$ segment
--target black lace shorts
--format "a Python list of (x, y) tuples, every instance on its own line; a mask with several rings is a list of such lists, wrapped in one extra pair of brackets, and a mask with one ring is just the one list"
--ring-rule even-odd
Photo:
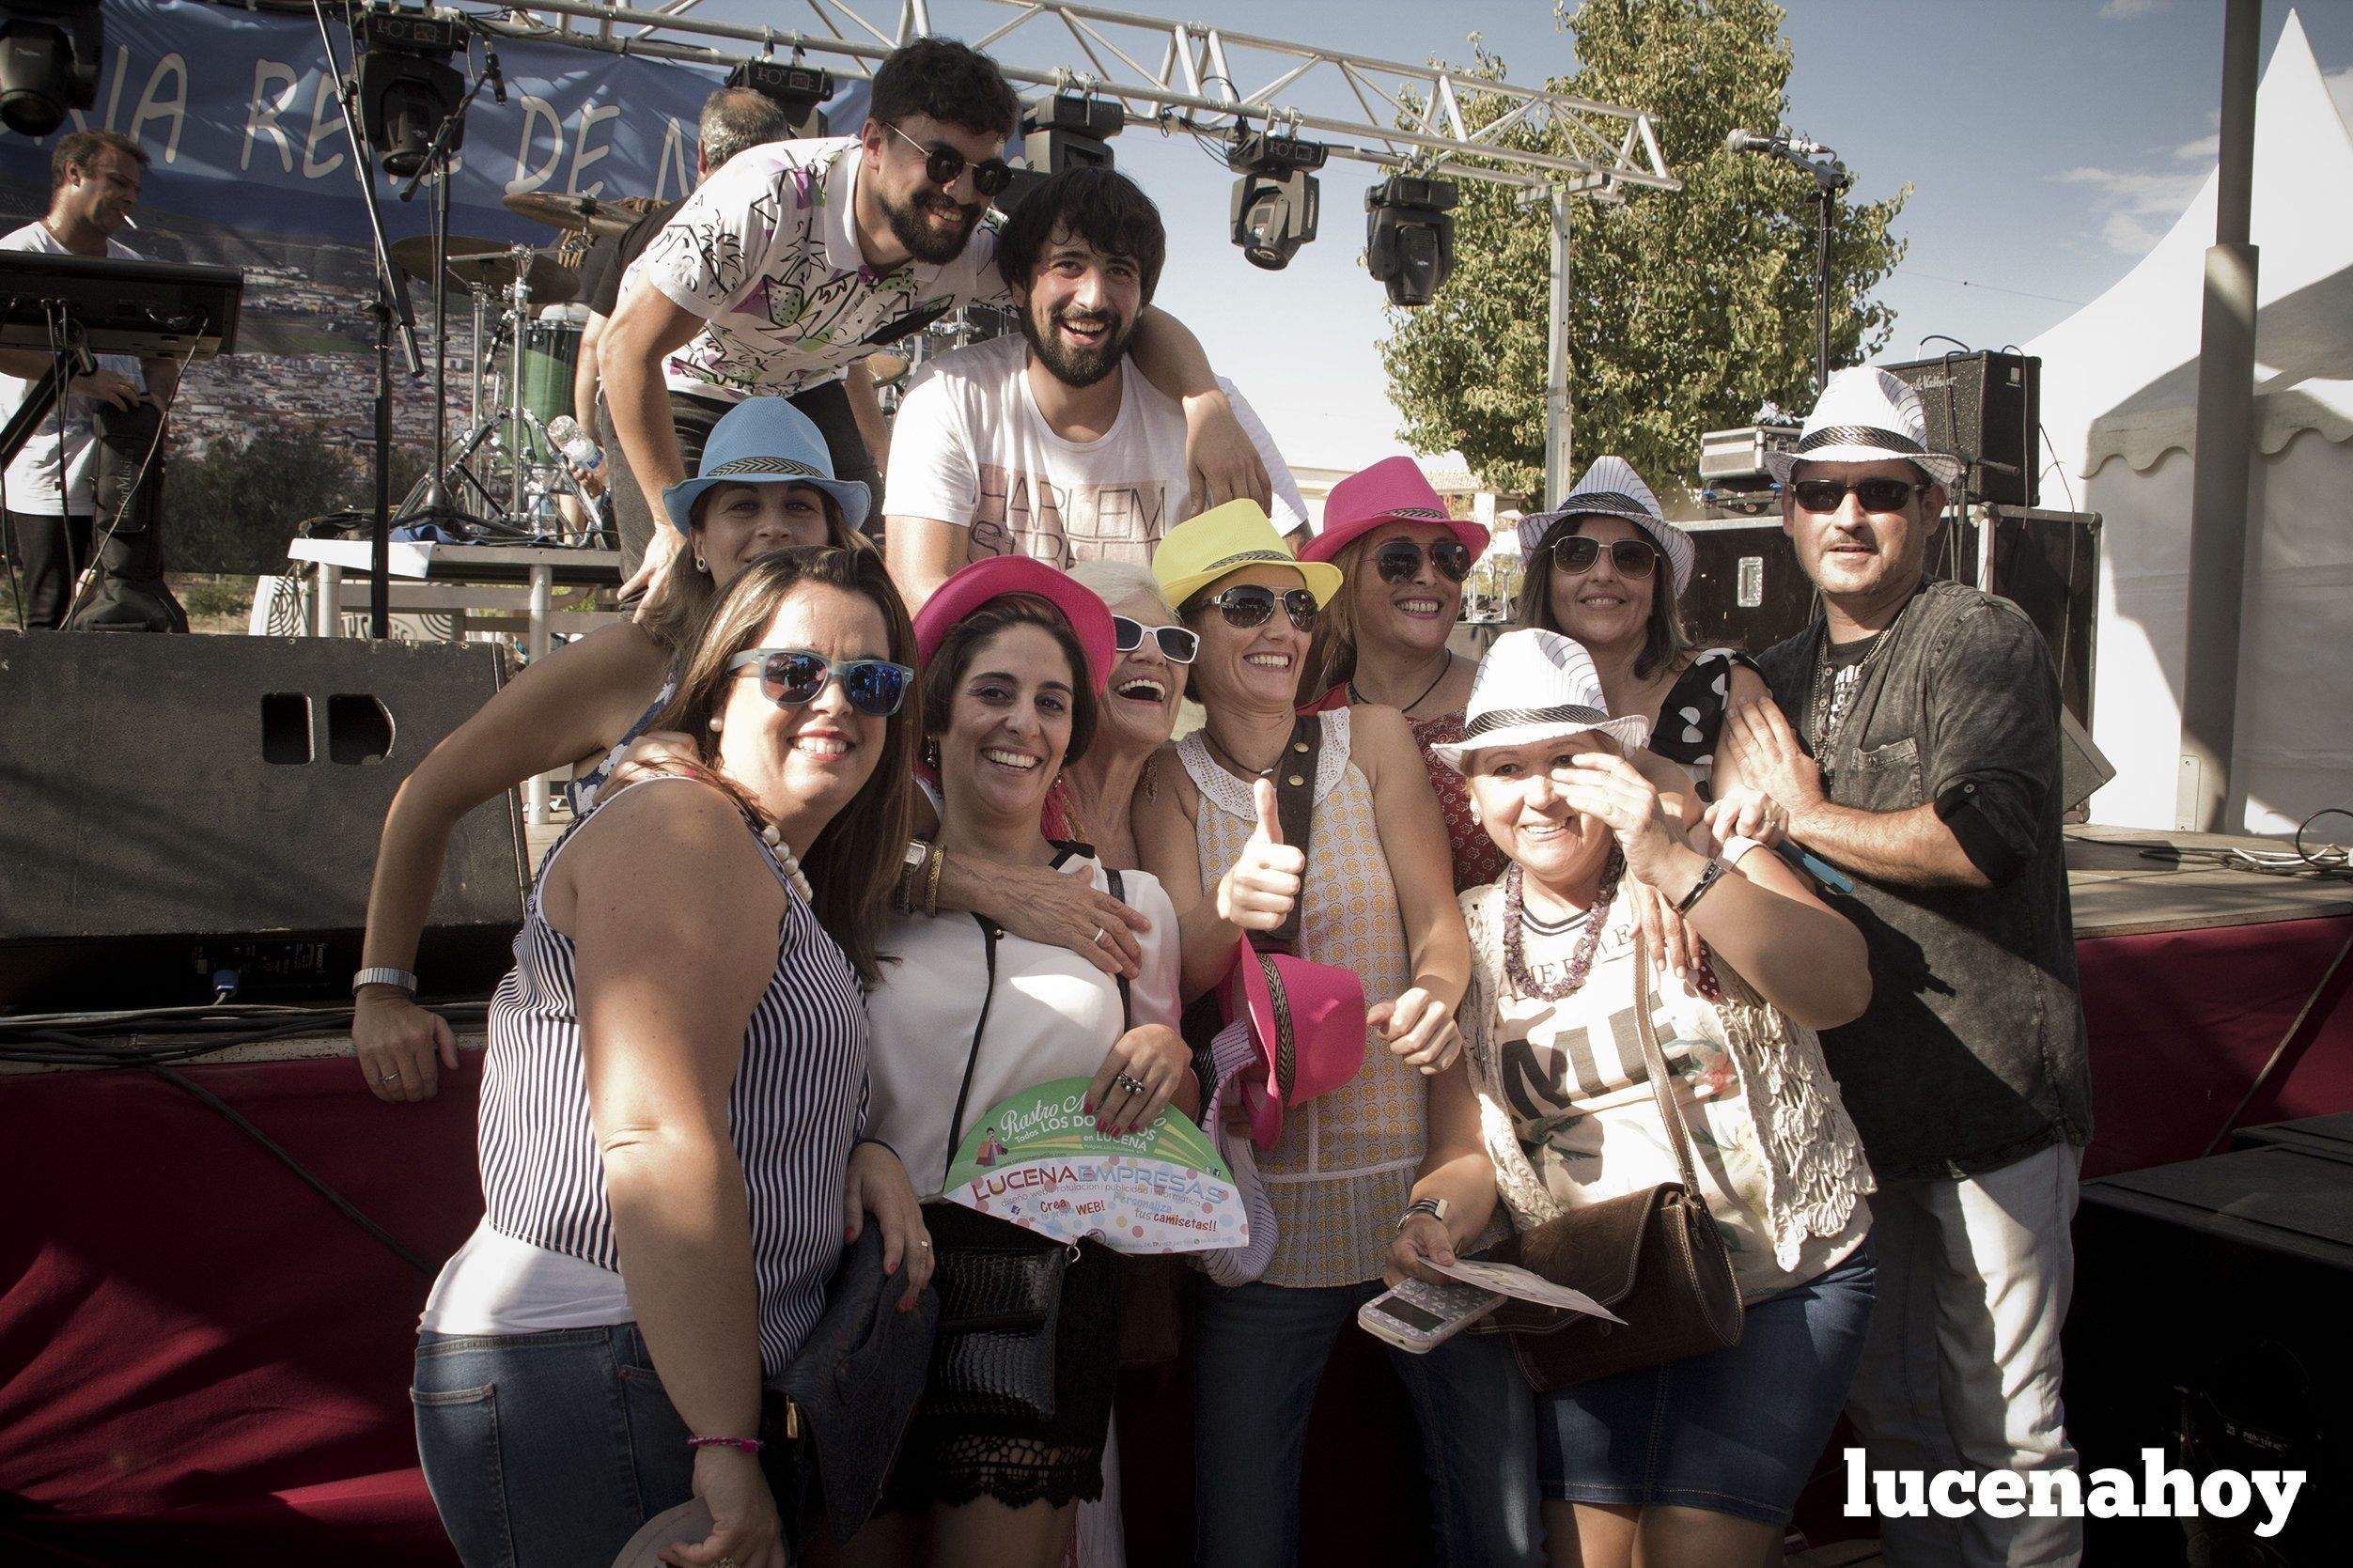
[(1055, 1415), (1049, 1421), (938, 1417), (919, 1403), (887, 1485), (882, 1506), (896, 1511), (967, 1503), (986, 1495), (1011, 1508), (1043, 1500), (1054, 1506), (1100, 1498), (1102, 1452), (1106, 1442), (1119, 1360), (1118, 1258), (1097, 1243), (1086, 1242), (1066, 1272), (1056, 1338)]

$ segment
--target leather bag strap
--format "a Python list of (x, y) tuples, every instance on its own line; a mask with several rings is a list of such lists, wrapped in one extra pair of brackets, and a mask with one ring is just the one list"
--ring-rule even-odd
[(952, 1115), (951, 1130), (943, 1169), (942, 1187), (945, 1188), (947, 1172), (953, 1166), (956, 1151), (959, 1144), (968, 1098), (976, 1068), (977, 1057), (993, 999), (999, 929), (984, 917), (974, 914), (982, 935), (987, 976), (979, 1014), (974, 1025), (966, 1065)]
[[(1278, 803), (1278, 820), (1286, 843), (1307, 854), (1311, 845), (1315, 790), (1324, 730), (1318, 715), (1299, 715), (1272, 774)], [(1304, 889), (1281, 925), (1254, 939), (1254, 946), (1296, 955), (1301, 939)]]
[(1653, 1023), (1649, 961), (1644, 939), (1639, 924), (1635, 929), (1632, 960), (1635, 968), (1636, 1027), (1654, 1096), (1673, 1150), (1682, 1185), (1693, 1202), (1707, 1206), (1697, 1180), (1689, 1129), (1672, 1092), (1669, 1068)]

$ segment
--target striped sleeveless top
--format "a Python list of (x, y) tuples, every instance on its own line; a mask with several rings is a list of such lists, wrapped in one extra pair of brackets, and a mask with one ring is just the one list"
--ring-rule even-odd
[[(746, 1179), (763, 1373), (772, 1378), (787, 1366), (821, 1310), (826, 1285), (841, 1250), (847, 1159), (867, 1114), (867, 1019), (855, 970), (791, 883), (787, 870), (747, 818), (746, 825), (787, 895), (773, 971), (748, 1022), (742, 1061), (729, 1093), (729, 1133)], [(618, 1272), (603, 1166), (592, 1127), (575, 998), (575, 952), (571, 939), (546, 924), (540, 902), (548, 872), (593, 812), (568, 830), (544, 862), (514, 946), (515, 963), (491, 1001), (478, 1128), (478, 1160), (488, 1224), (507, 1236)], [(695, 782), (658, 776), (629, 787)]]

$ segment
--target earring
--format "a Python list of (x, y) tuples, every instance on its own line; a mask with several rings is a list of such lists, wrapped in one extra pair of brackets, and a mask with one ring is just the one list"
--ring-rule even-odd
[(695, 570), (700, 573), (708, 574), (709, 569), (706, 561), (697, 554), (694, 563)]
[(714, 715), (708, 722), (708, 727), (714, 734), (721, 732), (722, 728), (722, 722), (720, 716)]
[(936, 773), (940, 766), (940, 753), (936, 739), (927, 737), (922, 742), (921, 754), (924, 764)]

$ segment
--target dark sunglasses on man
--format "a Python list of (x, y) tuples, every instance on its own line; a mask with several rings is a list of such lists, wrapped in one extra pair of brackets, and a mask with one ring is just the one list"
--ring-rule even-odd
[(1171, 664), (1187, 665), (1193, 661), (1198, 649), (1198, 636), (1189, 629), (1177, 626), (1145, 627), (1141, 623), (1124, 615), (1113, 614), (1112, 619), (1114, 651), (1122, 655), (1131, 653), (1141, 646), (1146, 630), (1152, 634), (1161, 656)]
[(1304, 632), (1312, 629), (1319, 613), (1313, 594), (1302, 586), (1280, 593), (1261, 585), (1245, 584), (1234, 586), (1204, 601), (1220, 612), (1229, 626), (1245, 630), (1265, 625), (1272, 616), (1278, 598), (1295, 629)]
[[(1373, 563), (1381, 581), (1394, 584), (1410, 581), (1419, 574), (1425, 554), (1424, 548), (1413, 541), (1400, 538), (1388, 541), (1376, 551)], [(1456, 538), (1430, 543), (1426, 551), (1435, 572), (1457, 584), (1465, 581), (1473, 564), (1471, 550)]]
[(1010, 165), (1001, 159), (992, 157), (974, 164), (960, 152), (942, 142), (927, 147), (892, 124), (892, 132), (926, 156), (926, 175), (930, 181), (943, 189), (952, 187), (958, 177), (970, 166), (975, 192), (984, 196), (993, 196), (1005, 189), (1013, 172)]
[(756, 666), (764, 695), (780, 706), (803, 706), (815, 701), (830, 681), (839, 681), (845, 698), (856, 711), (868, 717), (886, 718), (898, 712), (915, 673), (910, 667), (886, 660), (867, 659), (834, 661), (813, 650), (755, 648), (732, 656), (727, 667), (731, 675)]
[(1857, 497), (1865, 512), (1893, 513), (1900, 511), (1924, 486), (1898, 477), (1869, 477), (1851, 483), (1829, 478), (1811, 478), (1795, 481), (1791, 488), (1798, 505), (1810, 513), (1826, 514), (1838, 511), (1849, 492)]
[[(1612, 542), (1609, 547), (1613, 567), (1620, 576), (1631, 578), (1648, 577), (1655, 571), (1659, 557), (1658, 548), (1647, 539), (1627, 538)], [(1555, 563), (1564, 572), (1583, 573), (1591, 570), (1598, 561), (1602, 547), (1600, 540), (1585, 535), (1572, 535), (1555, 541), (1550, 548)]]

